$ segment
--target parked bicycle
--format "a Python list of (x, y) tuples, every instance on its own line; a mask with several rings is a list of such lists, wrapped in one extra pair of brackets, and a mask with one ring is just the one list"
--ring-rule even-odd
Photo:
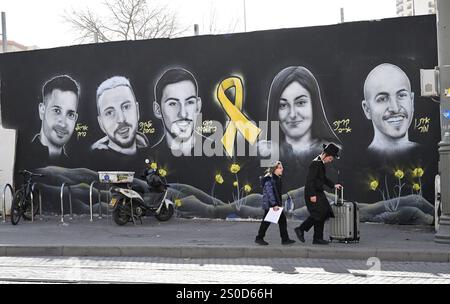
[(24, 177), (24, 181), (20, 188), (15, 192), (12, 203), (11, 208), (11, 223), (16, 226), (20, 220), (22, 216), (27, 220), (31, 220), (32, 206), (33, 203), (33, 217), (38, 213), (39, 207), (38, 200), (34, 198), (32, 203), (32, 198), (31, 196), (33, 183), (33, 177), (43, 177), (44, 175), (31, 172), (27, 170), (22, 170), (18, 172)]

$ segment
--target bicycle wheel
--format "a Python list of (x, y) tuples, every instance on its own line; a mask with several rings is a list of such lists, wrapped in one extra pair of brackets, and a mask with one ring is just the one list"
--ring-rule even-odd
[[(31, 197), (27, 197), (26, 204), (26, 208), (23, 214), (22, 214), (24, 219), (27, 220), (31, 220)], [(36, 216), (39, 210), (39, 198), (38, 200), (39, 193), (35, 191), (33, 194), (34, 196), (33, 209), (34, 207), (34, 216)]]
[(11, 207), (11, 222), (13, 225), (17, 225), (20, 220), (22, 216), (25, 203), (25, 196), (23, 191), (22, 189), (17, 191), (14, 195)]

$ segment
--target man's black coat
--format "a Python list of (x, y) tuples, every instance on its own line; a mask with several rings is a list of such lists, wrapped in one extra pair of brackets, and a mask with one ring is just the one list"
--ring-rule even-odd
[[(325, 221), (330, 217), (334, 217), (333, 212), (324, 192), (324, 184), (334, 189), (334, 184), (331, 180), (326, 177), (326, 172), (324, 163), (321, 160), (319, 156), (310, 164), (308, 172), (305, 187), (305, 200), (307, 208), (312, 218), (317, 221)], [(310, 200), (312, 196), (317, 196), (317, 202), (313, 204)]]

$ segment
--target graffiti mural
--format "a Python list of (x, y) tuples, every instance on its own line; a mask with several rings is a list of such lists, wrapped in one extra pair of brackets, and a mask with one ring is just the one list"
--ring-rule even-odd
[[(135, 171), (135, 186), (146, 187), (139, 178), (147, 158), (171, 184), (170, 192), (180, 217), (262, 217), (260, 177), (266, 166), (279, 159), (283, 162), (283, 200), (290, 217), (301, 219), (308, 216), (302, 193), (309, 164), (321, 151), (323, 145), (332, 142), (341, 148), (341, 158), (326, 169), (331, 178), (345, 186), (345, 199), (360, 202), (362, 221), (410, 224), (433, 224), (434, 183), (438, 159), (437, 145), (440, 138), (438, 105), (420, 95), (420, 69), (437, 66), (435, 15), (305, 28), (265, 31), (239, 34), (96, 44), (0, 55), (1, 101), (3, 126), (18, 130), (15, 171), (25, 168), (47, 174), (42, 181), (44, 211), (58, 211), (59, 186), (64, 182), (72, 184), (76, 213), (88, 212), (90, 183), (98, 178), (98, 171)], [(102, 195), (102, 208), (107, 206), (106, 195)]]

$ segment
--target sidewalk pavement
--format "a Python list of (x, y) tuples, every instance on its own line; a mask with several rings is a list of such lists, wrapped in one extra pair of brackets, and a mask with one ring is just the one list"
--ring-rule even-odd
[[(281, 245), (278, 226), (273, 224), (269, 227), (265, 240), (269, 242), (268, 246), (256, 245), (254, 241), (260, 221), (239, 221), (173, 218), (166, 222), (160, 222), (153, 217), (144, 218), (143, 224), (119, 226), (112, 222), (110, 218), (99, 219), (95, 216), (93, 222), (89, 222), (89, 216), (76, 216), (71, 222), (66, 215), (64, 224), (60, 222), (60, 217), (47, 216), (42, 220), (36, 219), (34, 223), (22, 221), (16, 226), (12, 226), (8, 220), (5, 224), (0, 221), (0, 256), (133, 256), (189, 258), (304, 258), (327, 259), (367, 259), (374, 256), (381, 260), (400, 261), (450, 262), (450, 245), (435, 243), (433, 226), (407, 226), (361, 223), (361, 239), (359, 243), (344, 244), (335, 242), (329, 245), (312, 245), (312, 230), (305, 234), (307, 243), (299, 243), (293, 229), (299, 225), (298, 221), (288, 221), (288, 230), (291, 238), (297, 241), (292, 245)], [(325, 237), (329, 225), (325, 224)]]

